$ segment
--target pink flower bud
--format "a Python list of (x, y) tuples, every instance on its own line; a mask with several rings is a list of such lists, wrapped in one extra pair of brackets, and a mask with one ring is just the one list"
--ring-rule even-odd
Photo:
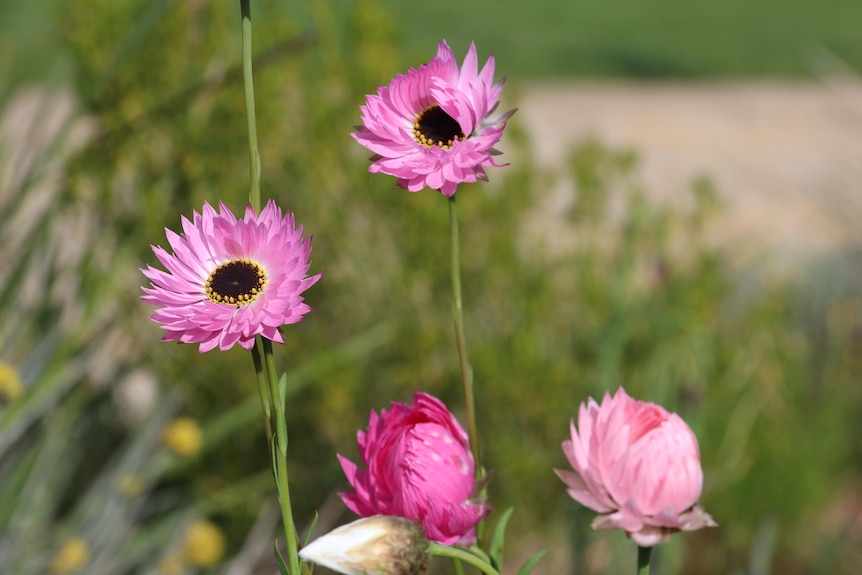
[(353, 492), (339, 494), (348, 508), (364, 518), (378, 514), (404, 517), (417, 522), (430, 540), (446, 545), (458, 544), (471, 545), (475, 540), (475, 526), (490, 510), (489, 506), (471, 501), (474, 489), (474, 463), (467, 434), (441, 401), (430, 395), (420, 392), (415, 394), (412, 406), (393, 402), (389, 410), (382, 410), (379, 416), (372, 410), (367, 431), (359, 431), (357, 435), (360, 455), (366, 469), (362, 469), (345, 457), (337, 455)]
[(656, 404), (634, 400), (621, 387), (612, 398), (607, 392), (599, 406), (591, 397), (586, 405), (581, 403), (577, 427), (571, 422), (571, 440), (563, 441), (562, 448), (574, 471), (555, 470), (567, 487), (569, 495), (583, 505), (599, 513), (592, 526), (597, 529), (623, 528), (639, 546), (648, 547), (667, 540), (672, 532), (694, 530), (717, 524), (697, 503), (702, 490), (703, 480), (698, 443), (694, 434), (681, 418)]

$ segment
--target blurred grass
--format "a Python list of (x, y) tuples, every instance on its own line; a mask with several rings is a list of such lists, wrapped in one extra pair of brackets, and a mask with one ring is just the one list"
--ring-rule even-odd
[[(636, 151), (608, 149), (598, 141), (580, 144), (557, 174), (532, 167), (516, 116), (500, 146), (513, 165), (490, 173), (491, 184), (465, 187), (460, 196), (467, 333), (480, 401), (479, 421), (497, 511), (516, 505), (508, 541), (552, 545), (553, 560), (578, 573), (616, 572), (634, 563), (624, 537), (587, 530), (591, 514), (576, 509), (550, 470), (565, 463), (559, 448), (580, 402), (616, 385), (680, 412), (699, 434), (706, 473), (705, 505), (722, 527), (679, 537), (660, 550), (665, 573), (743, 573), (753, 567), (800, 575), (832, 560), (833, 573), (857, 573), (861, 562), (849, 551), (860, 539), (847, 525), (860, 475), (859, 429), (862, 311), (858, 273), (831, 286), (834, 268), (860, 269), (843, 253), (809, 273), (810, 284), (775, 283), (755, 273), (740, 277), (724, 253), (706, 243), (702, 230), (720, 211), (720, 192), (698, 181), (686, 205), (656, 205), (638, 180)], [(248, 169), (239, 63), (239, 7), (226, 2), (75, 2), (3, 5), (0, 28), (53, 22), (54, 34), (15, 35), (15, 58), (2, 60), (7, 95), (24, 80), (62, 79), (74, 95), (76, 119), (94, 126), (78, 147), (40, 147), (35, 165), (0, 193), (3, 245), (0, 281), (1, 359), (20, 368), (28, 392), (0, 411), (0, 553), (39, 530), (47, 534), (36, 549), (20, 547), (21, 574), (42, 571), (54, 546), (70, 533), (107, 533), (97, 555), (105, 572), (147, 572), (179, 526), (202, 514), (218, 519), (234, 555), (272, 492), (260, 474), (269, 466), (248, 355), (239, 350), (200, 357), (195, 347), (158, 344), (160, 332), (139, 300), (140, 266), (155, 261), (148, 244), (165, 244), (164, 231), (206, 201), (224, 200), (236, 210), (245, 203)], [(397, 191), (391, 179), (367, 175), (367, 154), (347, 136), (365, 92), (406, 68), (427, 61), (441, 35), (450, 38), (460, 54), (474, 37), (481, 53), (496, 52), (499, 72), (513, 80), (540, 74), (804, 74), (797, 55), (803, 39), (813, 39), (855, 62), (842, 48), (849, 27), (846, 3), (783, 2), (780, 19), (776, 2), (679, 3), (535, 4), (443, 3), (421, 7), (381, 0), (347, 2), (254, 3), (256, 87), (264, 189), (314, 234), (313, 269), (327, 274), (307, 295), (315, 311), (289, 330), (277, 356), (292, 380), (290, 463), (300, 525), (345, 483), (333, 453), (355, 454), (355, 430), (367, 424), (367, 411), (409, 399), (418, 388), (438, 395), (458, 411), (461, 402), (449, 315), (447, 209), (439, 194)], [(195, 460), (153, 464), (141, 497), (109, 499), (111, 514), (91, 502), (120, 470), (159, 460), (158, 428), (178, 407), (205, 427), (205, 449)], [(547, 237), (577, 239), (557, 245), (524, 235), (522, 215), (555, 185), (571, 185), (573, 207)], [(139, 368), (152, 374), (158, 391), (151, 416), (136, 423), (125, 420), (118, 392)], [(55, 193), (29, 228), (16, 225), (45, 182)], [(41, 54), (43, 69), (24, 66), (20, 54)], [(22, 168), (3, 155), (0, 177)], [(754, 50), (770, 25), (777, 40)], [(23, 494), (41, 506), (11, 506)], [(133, 541), (117, 541), (121, 534), (147, 534)], [(634, 53), (650, 65), (626, 63)]]
[[(481, 53), (494, 52), (511, 78), (564, 77), (695, 78), (723, 76), (811, 76), (813, 52), (824, 48), (858, 70), (862, 67), (862, 40), (858, 32), (859, 7), (857, 0), (736, 0), (693, 2), (686, 0), (610, 0), (603, 2), (564, 2), (545, 0), (530, 2), (482, 0), (439, 0), (431, 4), (386, 0), (376, 9), (397, 25), (399, 66), (425, 61), (440, 38), (447, 38), (458, 55), (465, 52), (470, 41), (477, 41)], [(62, 57), (65, 44), (52, 30), (62, 4), (54, 0), (39, 0), (31, 2), (7, 2), (0, 8), (0, 69), (14, 69), (2, 76), (13, 80), (68, 76), (71, 62)], [(282, 2), (295, 23), (303, 27), (313, 22), (313, 8), (303, 2)], [(333, 4), (335, 12), (350, 11), (351, 2)], [(93, 11), (85, 11), (79, 18), (90, 19)], [(384, 61), (395, 55), (377, 54), (377, 58)], [(270, 10), (264, 2), (258, 9)]]
[(602, 2), (543, 0), (528, 2), (484, 0), (439, 0), (430, 4), (385, 0), (385, 5), (399, 23), (405, 49), (412, 61), (423, 61), (429, 45), (447, 37), (458, 55), (463, 53), (474, 39), (482, 52), (493, 51), (510, 77), (578, 77), (695, 78), (721, 76), (811, 76), (809, 52), (819, 46), (829, 50), (857, 69), (862, 68), (862, 35), (858, 34), (859, 4), (856, 0), (731, 0), (694, 2), (687, 0), (607, 0)]

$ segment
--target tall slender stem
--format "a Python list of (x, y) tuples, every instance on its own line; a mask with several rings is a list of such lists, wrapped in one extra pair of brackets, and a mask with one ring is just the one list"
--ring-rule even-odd
[(262, 338), (256, 336), (255, 341), (255, 345), (252, 349), (252, 353), (256, 376), (258, 383), (258, 388), (261, 401), (261, 405), (264, 413), (264, 417), (266, 436), (269, 445), (272, 441), (272, 419), (271, 410), (272, 400), (270, 392), (267, 374), (264, 367), (262, 358), (263, 356)]
[(252, 47), (251, 0), (240, 0), (242, 23), (242, 62), (249, 140), (250, 182), (249, 201), (255, 211), (259, 214), (261, 205), (260, 190), (260, 180), (261, 168), (257, 137), (252, 68)]
[(637, 565), (637, 575), (649, 575), (650, 559), (652, 551), (652, 547), (644, 547), (638, 546)]
[(461, 289), (459, 232), (457, 208), (455, 195), (449, 197), (449, 205), (451, 244), (451, 274), (453, 301), (453, 317), (458, 354), (465, 398), (465, 407), (467, 414), (467, 423), (472, 453), (475, 463), (476, 478), (481, 479), (485, 473), (481, 463), (476, 421), (472, 370), (468, 358), (464, 328), (463, 310)]
[(286, 455), (288, 444), (288, 438), (286, 426), (285, 399), (285, 391), (281, 386), (277, 377), (272, 342), (263, 338), (264, 359), (271, 398), (273, 403), (275, 420), (274, 425), (275, 433), (272, 451), (273, 467), (281, 510), (290, 570), (291, 574), (300, 574), (300, 566), (298, 551), (297, 535), (292, 513)]
[[(299, 575), (301, 571), (296, 531), (292, 513), (286, 456), (288, 443), (285, 410), (285, 392), (278, 379), (271, 340), (257, 336), (253, 352), (253, 356), (265, 420), (267, 436), (271, 453), (273, 470), (281, 511), (288, 557), (289, 572), (293, 575)], [(257, 138), (252, 66), (251, 0), (240, 0), (242, 23), (242, 62), (249, 142), (250, 181), (249, 202), (256, 213), (260, 213), (261, 206), (260, 187), (261, 166)]]

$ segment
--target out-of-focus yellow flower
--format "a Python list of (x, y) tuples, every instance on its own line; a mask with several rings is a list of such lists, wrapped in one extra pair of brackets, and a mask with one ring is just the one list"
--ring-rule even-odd
[(225, 540), (223, 533), (216, 525), (207, 521), (197, 521), (189, 526), (185, 535), (183, 554), (184, 559), (191, 564), (202, 567), (209, 567), (218, 563), (224, 554)]
[(66, 575), (78, 572), (89, 562), (90, 549), (84, 538), (74, 537), (64, 541), (51, 562), (50, 571), (53, 575)]
[(171, 553), (164, 558), (159, 565), (158, 570), (159, 575), (181, 575), (185, 569), (186, 563), (181, 553)]
[(23, 392), (23, 386), (17, 370), (11, 365), (0, 360), (0, 400), (12, 401), (18, 398)]
[(131, 498), (136, 497), (142, 493), (144, 489), (144, 482), (138, 475), (130, 473), (123, 476), (119, 481), (117, 485), (118, 491), (125, 496)]
[(180, 456), (189, 457), (193, 456), (199, 452), (203, 442), (203, 438), (201, 428), (194, 419), (186, 417), (181, 417), (176, 419), (164, 428), (162, 435), (162, 440), (165, 446), (172, 451)]

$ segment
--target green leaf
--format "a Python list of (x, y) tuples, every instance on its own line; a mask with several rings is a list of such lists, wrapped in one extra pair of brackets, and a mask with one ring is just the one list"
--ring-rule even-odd
[(289, 570), (285, 561), (278, 547), (277, 540), (274, 544), (274, 549), (280, 575), (289, 575)]
[(308, 545), (311, 539), (317, 523), (319, 518), (318, 512), (315, 511), (313, 518), (306, 532), (303, 542), (303, 546)]
[(505, 532), (508, 522), (515, 509), (510, 506), (502, 515), (496, 524), (489, 549), (489, 556), (492, 564), (498, 571), (502, 571), (503, 555)]
[(526, 561), (520, 570), (519, 569), (518, 575), (529, 575), (535, 566), (544, 556), (547, 552), (547, 550), (542, 550), (534, 555)]
[(279, 398), (283, 406), (285, 406), (286, 397), (287, 379), (287, 373), (283, 372), (279, 378), (278, 387)]

